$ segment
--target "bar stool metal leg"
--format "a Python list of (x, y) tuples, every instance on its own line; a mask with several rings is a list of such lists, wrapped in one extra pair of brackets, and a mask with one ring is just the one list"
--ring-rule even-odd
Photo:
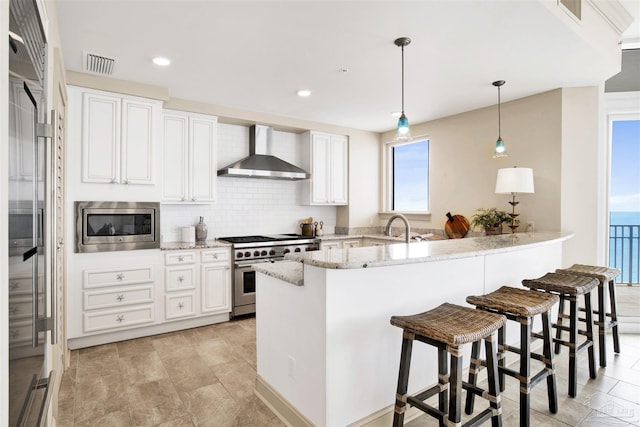
[(531, 318), (526, 318), (521, 320), (520, 355), (520, 394), (520, 427), (529, 427), (530, 401), (530, 393), (531, 389), (530, 376), (530, 360), (531, 354), (530, 347), (531, 325)]
[(599, 358), (600, 366), (606, 367), (606, 340), (605, 342), (606, 334), (606, 295), (604, 286), (600, 285), (598, 288), (598, 320), (599, 350)]
[(455, 424), (459, 424), (461, 421), (461, 404), (462, 382), (462, 373), (463, 367), (462, 362), (462, 357), (459, 353), (461, 349), (449, 347), (447, 351), (450, 353), (450, 364), (451, 368), (449, 382), (450, 390), (449, 413), (448, 417), (449, 421)]
[(585, 318), (586, 322), (586, 332), (587, 340), (590, 341), (590, 345), (588, 349), (588, 356), (589, 364), (590, 378), (594, 379), (597, 378), (597, 373), (595, 365), (594, 351), (593, 342), (593, 327), (592, 310), (591, 297), (590, 293), (584, 294), (584, 299), (586, 314)]
[(494, 416), (502, 413), (501, 402), (498, 389), (499, 385), (498, 375), (497, 353), (495, 347), (495, 343), (493, 339), (493, 334), (485, 338), (485, 350), (487, 362), (488, 376), (488, 383), (490, 406), (494, 415), (492, 418), (492, 427), (502, 427), (502, 420), (501, 416)]
[[(477, 341), (472, 344), (472, 349), (470, 357), (470, 362), (469, 377), (468, 382), (473, 385), (475, 385), (477, 380), (477, 375), (481, 368), (481, 362), (479, 358), (480, 352), (480, 343), (481, 342)], [(473, 411), (475, 400), (475, 393), (467, 393), (466, 400), (465, 409), (465, 413), (469, 415), (473, 413)]]
[(557, 323), (558, 327), (556, 331), (555, 354), (560, 354), (561, 349), (561, 345), (559, 341), (562, 340), (562, 335), (564, 323), (566, 316), (564, 313), (565, 299), (564, 295), (559, 295), (559, 305), (556, 325)]
[(402, 427), (404, 420), (404, 416), (406, 409), (407, 395), (407, 391), (412, 349), (413, 343), (413, 334), (405, 331), (404, 330), (403, 335), (401, 355), (399, 372), (393, 424), (394, 427)]
[(557, 413), (558, 408), (555, 372), (555, 367), (553, 363), (553, 358), (551, 344), (551, 326), (550, 313), (548, 312), (542, 315), (543, 337), (543, 352), (545, 367), (549, 373), (546, 378), (547, 383), (548, 399), (549, 409), (551, 413)]
[(609, 292), (611, 313), (610, 313), (612, 324), (612, 329), (614, 344), (614, 353), (620, 353), (620, 346), (618, 330), (617, 305), (615, 291), (615, 283), (613, 279), (608, 282), (609, 288)]
[(441, 347), (438, 347), (438, 382), (440, 386), (440, 390), (438, 400), (439, 405), (438, 408), (442, 413), (446, 413), (448, 409), (449, 402), (448, 401), (449, 379), (448, 364), (448, 354), (445, 348)]

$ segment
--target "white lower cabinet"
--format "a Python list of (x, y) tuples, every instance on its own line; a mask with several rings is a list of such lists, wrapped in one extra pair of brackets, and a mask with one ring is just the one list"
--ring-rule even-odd
[(201, 254), (201, 309), (203, 313), (219, 313), (231, 311), (231, 269), (228, 249), (204, 250)]
[(83, 275), (83, 332), (88, 333), (98, 331), (123, 329), (141, 324), (154, 322), (154, 281), (152, 265), (134, 267), (129, 266), (84, 270)]
[[(151, 335), (227, 321), (231, 310), (231, 256), (229, 247), (213, 247), (215, 248), (163, 251), (159, 249), (102, 253), (72, 254), (67, 273), (68, 296), (67, 331), (69, 348), (73, 349)], [(12, 341), (20, 340), (20, 317), (29, 314), (28, 307), (15, 297), (15, 303), (10, 307), (15, 326)], [(9, 282), (13, 293), (18, 298), (24, 285), (16, 278)]]

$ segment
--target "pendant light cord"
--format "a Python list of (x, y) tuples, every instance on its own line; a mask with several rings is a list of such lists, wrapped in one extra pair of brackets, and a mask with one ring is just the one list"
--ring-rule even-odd
[(404, 114), (404, 45), (402, 45), (401, 48), (402, 68), (401, 66), (402, 72), (401, 84), (402, 88), (402, 114)]
[(499, 126), (499, 137), (497, 138), (501, 139), (501, 106), (500, 89), (501, 89), (499, 85), (498, 87), (498, 100)]

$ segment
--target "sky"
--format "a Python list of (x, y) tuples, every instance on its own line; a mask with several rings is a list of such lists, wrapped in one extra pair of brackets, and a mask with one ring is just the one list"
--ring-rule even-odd
[(611, 178), (610, 211), (627, 211), (640, 212), (640, 120), (613, 121), (611, 165)]

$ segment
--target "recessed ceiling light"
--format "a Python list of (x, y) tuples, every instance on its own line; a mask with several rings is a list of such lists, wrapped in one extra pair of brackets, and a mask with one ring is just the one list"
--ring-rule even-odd
[(299, 90), (297, 93), (298, 96), (303, 97), (309, 97), (311, 95), (311, 91), (309, 90)]
[(392, 117), (397, 118), (398, 118), (403, 114), (400, 112), (393, 112), (391, 113)]
[(152, 61), (153, 61), (153, 63), (159, 66), (166, 66), (170, 65), (171, 61), (167, 58), (163, 57), (154, 57)]

